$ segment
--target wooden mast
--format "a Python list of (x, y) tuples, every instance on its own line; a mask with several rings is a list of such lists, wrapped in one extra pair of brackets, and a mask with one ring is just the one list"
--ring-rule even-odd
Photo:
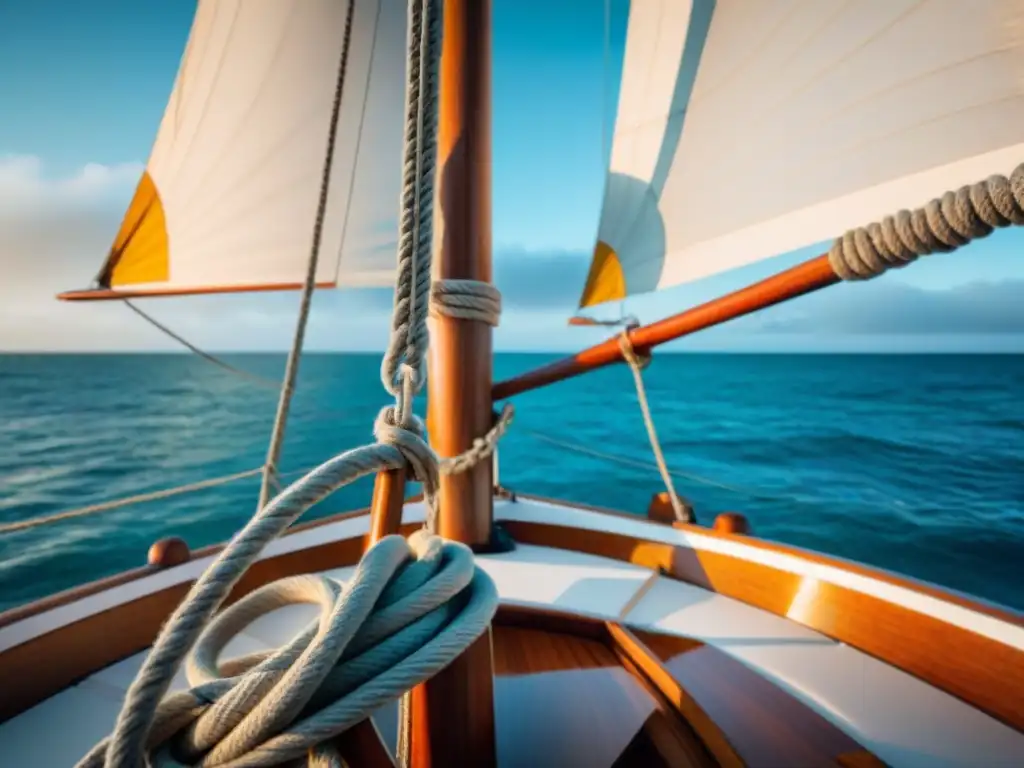
[[(445, 0), (439, 102), (438, 168), (435, 227), (440, 248), (435, 254), (434, 276), (439, 279), (468, 279), (491, 282), (491, 0)], [(492, 766), (496, 764), (491, 636), (489, 630), (441, 673), (413, 690), (411, 754), (412, 768), (436, 768), (459, 765)], [(491, 428), (492, 334), (489, 324), (440, 316), (432, 320), (428, 386), (428, 420), (432, 445), (442, 458), (462, 453)], [(493, 513), (491, 462), (482, 462), (464, 473), (442, 477), (438, 526), (440, 535), (479, 548), (490, 543)]]
[[(436, 251), (434, 276), (438, 279), (466, 279), (491, 282), (491, 96), (490, 92), (491, 0), (446, 0), (444, 7), (444, 30), (440, 79), (437, 195), (435, 206)], [(492, 330), (486, 323), (446, 317), (432, 318), (428, 387), (428, 420), (431, 443), (441, 457), (453, 457), (465, 451), (491, 428)], [(462, 474), (441, 477), (440, 535), (481, 548), (491, 540), (492, 506), (491, 463), (482, 462)]]
[[(832, 269), (827, 255), (821, 255), (757, 283), (649, 325), (637, 327), (629, 331), (629, 337), (636, 351), (646, 351), (656, 346), (692, 333), (800, 296), (840, 282), (840, 278)], [(623, 360), (618, 338), (613, 338), (571, 356), (496, 384), (492, 390), (492, 399), (497, 401), (587, 372)]]

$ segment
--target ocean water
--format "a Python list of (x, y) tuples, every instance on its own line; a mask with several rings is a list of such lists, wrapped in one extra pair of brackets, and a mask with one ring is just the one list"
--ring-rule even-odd
[[(665, 354), (644, 373), (661, 440), (681, 493), (691, 500), (702, 523), (724, 510), (743, 511), (763, 537), (866, 562), (1024, 609), (1024, 356), (869, 356)], [(263, 462), (278, 395), (189, 355), (0, 356), (0, 522), (15, 521), (254, 468)], [(616, 366), (515, 398), (517, 419), (500, 450), (501, 483), (513, 489), (644, 513), (651, 494), (660, 489), (628, 369)], [(229, 538), (253, 513), (259, 478), (0, 536), (0, 610), (143, 563), (150, 542), (175, 533), (197, 547)], [(379, 382), (379, 355), (308, 355), (304, 358), (281, 468), (299, 471), (370, 439), (373, 417), (387, 401)], [(306, 514), (311, 518), (366, 505), (373, 481), (367, 479), (337, 493)], [(238, 355), (228, 361), (263, 376), (280, 378), (284, 355)], [(543, 355), (498, 355), (497, 379), (527, 370), (552, 359)], [(565, 448), (565, 441), (626, 458), (629, 465)]]

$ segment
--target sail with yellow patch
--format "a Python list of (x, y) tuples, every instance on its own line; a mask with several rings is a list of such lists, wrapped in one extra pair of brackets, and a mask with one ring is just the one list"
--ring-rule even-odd
[(1017, 166), (1024, 154), (1020, 127), (1024, 122), (1024, 5), (1010, 0), (758, 0), (632, 0), (619, 100), (597, 243), (579, 306), (585, 308), (691, 281), (833, 238), (898, 210), (923, 205), (938, 194)]
[[(380, 0), (353, 0), (349, 19), (349, 3), (326, 0), (294, 2), (253, 2), (249, 0), (200, 0), (188, 42), (149, 160), (94, 289), (61, 294), (66, 300), (301, 288), (316, 238), (319, 247), (315, 279), (318, 286), (384, 286), (392, 284), (401, 174), (407, 12), (403, 4)], [(332, 125), (338, 93), (337, 122)]]

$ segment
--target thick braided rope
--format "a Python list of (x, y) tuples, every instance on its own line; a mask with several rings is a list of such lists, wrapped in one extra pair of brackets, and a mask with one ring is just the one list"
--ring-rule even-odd
[[(187, 765), (234, 768), (280, 765), (315, 750), (308, 764), (337, 764), (338, 754), (325, 742), (365, 718), (366, 714), (440, 671), (485, 631), (497, 607), (497, 591), (489, 576), (475, 568), (471, 550), (422, 531), (406, 540), (398, 535), (384, 538), (366, 553), (347, 585), (323, 576), (297, 576), (265, 586), (230, 607), (206, 626), (188, 659), (187, 675), (192, 688), (166, 698), (155, 711), (153, 726), (141, 746), (147, 759), (163, 749)], [(283, 647), (222, 662), (218, 657), (230, 640), (258, 617), (297, 602), (318, 604), (321, 618)], [(138, 762), (111, 762), (115, 741), (98, 745), (80, 764), (80, 768), (144, 765)]]
[(390, 339), (382, 362), (381, 378), (386, 390), (398, 398), (405, 399), (421, 389), (425, 380), (424, 359), (428, 345), (427, 312), (431, 281), (431, 261), (433, 240), (434, 169), (436, 164), (437, 127), (437, 104), (442, 23), (440, 3), (435, 0), (410, 0), (408, 70), (402, 205), (395, 296)]
[(486, 282), (462, 279), (434, 280), (432, 285), (430, 311), (432, 315), (479, 321), (495, 327), (499, 324), (501, 309), (501, 295), (497, 288)]
[(1020, 164), (1008, 177), (996, 174), (984, 181), (949, 192), (914, 211), (903, 210), (878, 222), (849, 231), (835, 241), (828, 255), (830, 264), (837, 275), (844, 280), (864, 280), (873, 278), (892, 268), (903, 267), (920, 257), (939, 252), (951, 252), (973, 240), (985, 237), (997, 228), (1024, 224), (1024, 164)]
[[(401, 447), (380, 442), (348, 451), (326, 462), (290, 486), (257, 513), (202, 575), (165, 625), (128, 692), (109, 744), (104, 765), (108, 768), (135, 768), (142, 765), (144, 746), (154, 723), (158, 706), (183, 658), (230, 591), (268, 543), (274, 540), (307, 509), (339, 488), (376, 471), (407, 467), (406, 452), (414, 450), (420, 463), (429, 464), (433, 453), (420, 438), (420, 446), (410, 439)], [(387, 408), (377, 421), (386, 428), (390, 419)], [(437, 486), (424, 483), (425, 493), (434, 493)]]
[(689, 506), (684, 504), (677, 493), (662, 450), (647, 397), (642, 372), (652, 362), (649, 354), (641, 356), (636, 351), (629, 336), (630, 329), (626, 328), (618, 336), (620, 349), (633, 374), (637, 395), (649, 440), (662, 480), (667, 490), (676, 519), (682, 522), (693, 523), (694, 519)]
[[(296, 657), (294, 642), (286, 654), (260, 663), (257, 677), (243, 676), (236, 687), (218, 688), (215, 681), (195, 692), (162, 700), (177, 669), (223, 601), (265, 547), (309, 507), (338, 488), (372, 472), (409, 466), (415, 479), (423, 483), (428, 511), (428, 527), (436, 509), (438, 459), (423, 439), (422, 425), (412, 413), (412, 397), (422, 384), (422, 366), (426, 343), (427, 300), (430, 283), (430, 231), (435, 134), (437, 67), (440, 51), (440, 18), (437, 0), (411, 0), (409, 15), (409, 80), (404, 211), (392, 339), (382, 369), (385, 387), (396, 397), (396, 406), (383, 410), (374, 428), (378, 443), (351, 450), (325, 463), (289, 487), (259, 511), (198, 580), (163, 629), (131, 686), (109, 742), (96, 748), (82, 763), (116, 768), (142, 768), (149, 748), (189, 724), (189, 715), (201, 703), (228, 696), (226, 704), (216, 706), (211, 719), (189, 731), (187, 744), (194, 754), (214, 738), (210, 734), (227, 735), (199, 764), (238, 767), (276, 764), (293, 757), (356, 722), (335, 717), (302, 740), (280, 732), (309, 701), (310, 679), (321, 684), (323, 670), (332, 668), (356, 629), (342, 630), (343, 609), (332, 610), (329, 628)], [(410, 670), (397, 666), (370, 684), (371, 703), (354, 696), (339, 700), (361, 719), (371, 707), (409, 689), (430, 673), (422, 662)], [(244, 703), (268, 685), (265, 673), (283, 670), (280, 689), (258, 709), (244, 710)], [(492, 587), (481, 589), (483, 604), (474, 604), (489, 621), (498, 599)], [(445, 654), (438, 670), (462, 651), (450, 642), (436, 646), (435, 652)], [(385, 580), (375, 567), (368, 567), (366, 581), (382, 590)], [(228, 733), (223, 726), (237, 716), (239, 705), (246, 714)], [(332, 761), (331, 751), (319, 751), (314, 759)], [(283, 745), (268, 739), (285, 738)], [(367, 598), (364, 608), (376, 602)], [(420, 67), (423, 55), (429, 64)]]
[[(140, 768), (173, 736), (176, 755), (197, 765), (229, 767), (274, 765), (306, 756), (313, 765), (339, 765), (340, 756), (323, 742), (359, 721), (372, 709), (400, 695), (407, 710), (407, 691), (448, 664), (485, 630), (496, 610), (497, 594), (492, 582), (474, 567), (469, 549), (458, 550), (471, 589), (463, 605), (457, 604), (467, 583), (432, 592), (433, 603), (415, 590), (426, 587), (412, 566), (398, 573), (408, 553), (394, 554), (402, 539), (390, 536), (369, 551), (348, 588), (317, 578), (272, 584), (204, 628), (260, 552), (309, 507), (336, 489), (370, 473), (407, 466), (423, 485), (430, 531), (436, 511), (438, 460), (423, 438), (423, 425), (412, 413), (413, 395), (422, 385), (430, 275), (433, 164), (436, 151), (436, 95), (441, 26), (437, 0), (411, 0), (409, 20), (409, 76), (403, 221), (392, 336), (382, 367), (383, 384), (396, 398), (396, 405), (382, 411), (374, 427), (378, 443), (349, 451), (317, 468), (260, 509), (197, 582), (162, 631), (130, 688), (111, 738), (93, 750), (79, 765)], [(231, 678), (218, 678), (216, 655), (230, 637), (263, 611), (295, 600), (320, 602), (324, 609), (318, 633), (309, 629), (273, 655), (252, 656), (220, 666)], [(508, 408), (494, 428), (448, 468), (458, 472), (490, 454), (512, 418)], [(379, 603), (385, 613), (413, 593), (401, 615), (407, 619), (391, 637), (379, 628), (360, 643), (360, 626), (375, 627), (369, 613)], [(190, 680), (198, 686), (164, 700), (169, 684), (186, 654), (203, 638), (190, 663)], [(501, 304), (493, 301), (477, 318), (496, 316)], [(423, 560), (440, 545), (424, 545)], [(402, 742), (408, 743), (408, 722), (403, 722)], [(484, 290), (479, 304), (495, 297)], [(393, 590), (395, 601), (384, 599), (385, 590)]]

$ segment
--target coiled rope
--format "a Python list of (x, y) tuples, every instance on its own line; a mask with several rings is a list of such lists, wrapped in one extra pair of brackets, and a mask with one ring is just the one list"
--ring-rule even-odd
[[(340, 764), (340, 758), (329, 740), (369, 715), (373, 709), (402, 694), (403, 726), (400, 730), (399, 759), (406, 763), (409, 739), (408, 691), (443, 668), (485, 631), (497, 608), (498, 593), (490, 577), (476, 568), (469, 548), (435, 537), (439, 460), (425, 440), (422, 422), (413, 414), (413, 398), (423, 384), (429, 296), (436, 313), (474, 312), (474, 319), (497, 322), (496, 293), (486, 290), (430, 292), (433, 174), (436, 152), (436, 109), (441, 27), (439, 0), (410, 0), (405, 166), (397, 281), (391, 339), (382, 366), (382, 380), (397, 402), (381, 411), (373, 427), (377, 442), (350, 450), (322, 464), (260, 508), (199, 579), (165, 625), (128, 691), (111, 737), (95, 747), (79, 764), (80, 768), (141, 768), (169, 758), (206, 768), (255, 768), (307, 757), (309, 765)], [(341, 487), (371, 473), (404, 467), (422, 484), (427, 508), (427, 529), (409, 538), (386, 536), (365, 553), (352, 579), (343, 585), (325, 577), (302, 577), (269, 584), (214, 619), (215, 613), (263, 549), (314, 504)], [(314, 602), (323, 608), (319, 622), (276, 651), (218, 663), (218, 655), (232, 636), (261, 614), (292, 602)], [(512, 418), (508, 409), (490, 432), (470, 449), (464, 463), (448, 463), (449, 471), (459, 471), (489, 452)], [(189, 651), (188, 677), (193, 689), (164, 698), (174, 675)]]
[(848, 231), (835, 241), (828, 254), (830, 265), (840, 278), (850, 281), (871, 279), (890, 269), (903, 267), (920, 257), (939, 252), (951, 252), (974, 240), (986, 237), (998, 228), (1024, 224), (1024, 164), (1020, 164), (1008, 177), (1000, 175), (990, 176), (987, 180), (949, 192), (912, 211), (902, 210), (875, 223)]

